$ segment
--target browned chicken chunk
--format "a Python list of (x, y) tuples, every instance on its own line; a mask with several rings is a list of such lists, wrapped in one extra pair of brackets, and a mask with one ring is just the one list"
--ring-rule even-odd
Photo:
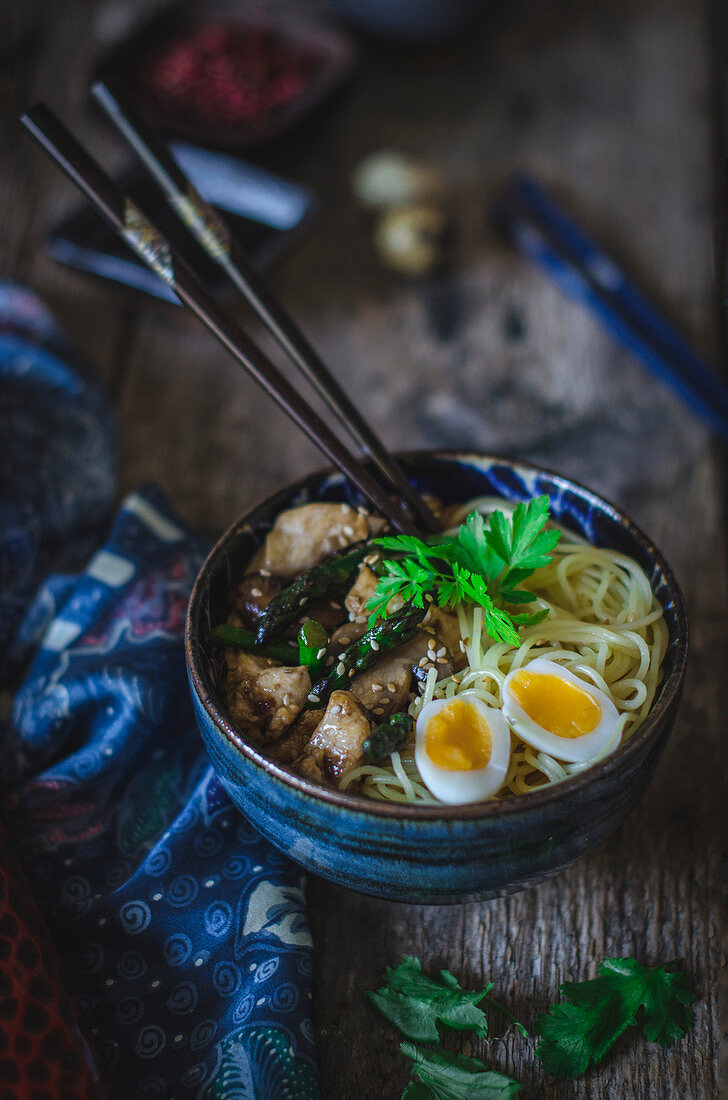
[(420, 660), (425, 658), (431, 643), (431, 636), (419, 629), (410, 641), (386, 653), (369, 669), (356, 675), (351, 681), (350, 690), (370, 713), (373, 721), (380, 721), (392, 713), (406, 709), (412, 684), (413, 666), (417, 666)]
[(361, 564), (356, 580), (346, 595), (345, 605), (352, 619), (368, 613), (365, 608), (367, 602), (374, 594), (378, 581), (376, 575), (366, 564)]
[(437, 607), (432, 604), (423, 622), (424, 629), (433, 628), (437, 644), (434, 649), (438, 650), (444, 645), (448, 651), (445, 655), (451, 666), (451, 671), (459, 671), (467, 665), (467, 658), (460, 645), (461, 637), (458, 619), (456, 614)]
[(264, 545), (254, 557), (250, 567), (259, 571), (263, 570), (286, 579), (296, 577), (333, 553), (368, 537), (369, 528), (366, 516), (345, 504), (313, 503), (281, 512), (267, 537)]
[(225, 655), (227, 670), (226, 682), (228, 703), (232, 718), (241, 724), (257, 742), (273, 740), (281, 735), (286, 728), (294, 722), (306, 700), (311, 686), (309, 674), (306, 668), (281, 666), (270, 660), (234, 650), (227, 650)]
[(290, 728), (274, 743), (267, 748), (268, 754), (274, 759), (285, 764), (290, 764), (303, 754), (324, 714), (324, 708), (303, 711)]
[(370, 733), (370, 723), (366, 712), (354, 695), (347, 691), (333, 691), (324, 715), (302, 755), (293, 765), (300, 774), (329, 785), (338, 786), (347, 774), (362, 763), (362, 747)]

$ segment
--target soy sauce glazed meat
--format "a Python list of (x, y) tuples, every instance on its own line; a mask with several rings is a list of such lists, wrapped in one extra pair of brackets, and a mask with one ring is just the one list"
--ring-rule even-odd
[(366, 605), (377, 585), (378, 550), (371, 540), (385, 532), (385, 522), (379, 517), (344, 504), (312, 503), (282, 512), (249, 564), (247, 573), (231, 588), (228, 621), (213, 632), (211, 640), (223, 648), (225, 692), (229, 713), (250, 741), (300, 774), (330, 787), (338, 787), (354, 769), (394, 751), (412, 732), (412, 719), (406, 712), (431, 668), (437, 669), (437, 678), (449, 676), (464, 664), (456, 615), (432, 606), (392, 605), (388, 617), (369, 627)]

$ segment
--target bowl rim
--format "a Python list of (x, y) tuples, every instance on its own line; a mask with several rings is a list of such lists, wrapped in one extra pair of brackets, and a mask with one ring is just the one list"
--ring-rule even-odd
[(303, 796), (353, 812), (377, 818), (437, 822), (468, 821), (506, 818), (543, 807), (579, 791), (627, 765), (661, 730), (663, 721), (680, 699), (686, 670), (688, 646), (688, 626), (684, 598), (674, 572), (656, 545), (628, 515), (611, 502), (577, 481), (541, 465), (517, 458), (469, 449), (447, 448), (418, 448), (395, 452), (397, 459), (405, 465), (419, 459), (487, 462), (546, 476), (562, 489), (575, 489), (581, 497), (624, 527), (642, 545), (662, 575), (674, 608), (675, 632), (669, 641), (678, 643), (674, 669), (664, 683), (659, 697), (644, 722), (628, 741), (584, 771), (576, 773), (565, 779), (510, 798), (458, 805), (406, 804), (381, 801), (323, 786), (296, 773), (268, 757), (244, 739), (230, 720), (209, 696), (196, 663), (195, 647), (203, 648), (197, 630), (197, 620), (205, 592), (207, 576), (235, 536), (249, 525), (249, 517), (280, 496), (295, 498), (311, 482), (339, 474), (333, 466), (320, 467), (258, 501), (225, 531), (209, 552), (195, 580), (188, 604), (185, 626), (185, 655), (190, 681), (199, 702), (213, 723), (234, 749), (273, 779)]

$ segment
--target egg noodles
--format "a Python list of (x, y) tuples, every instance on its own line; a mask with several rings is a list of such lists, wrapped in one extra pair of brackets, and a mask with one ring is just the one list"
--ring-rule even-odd
[[(660, 684), (660, 667), (667, 648), (668, 633), (661, 608), (641, 567), (630, 557), (615, 551), (596, 547), (565, 530), (552, 555), (551, 563), (535, 572), (528, 580), (528, 588), (536, 594), (535, 606), (549, 610), (546, 620), (521, 630), (518, 648), (490, 638), (483, 626), (483, 608), (470, 605), (457, 607), (462, 649), (468, 661), (465, 668), (438, 682), (436, 668), (429, 669), (422, 693), (409, 704), (408, 712), (415, 721), (424, 707), (436, 699), (448, 699), (466, 691), (480, 698), (488, 707), (503, 709), (503, 684), (508, 673), (539, 659), (555, 663), (603, 692), (617, 709), (618, 719), (607, 743), (589, 760), (568, 764), (527, 744), (513, 731), (509, 771), (496, 798), (506, 798), (557, 782), (590, 766), (628, 739), (646, 718)], [(400, 803), (437, 803), (419, 775), (415, 762), (415, 731), (407, 744), (386, 763), (361, 765), (347, 775), (341, 789), (360, 783), (360, 792), (372, 798)], [(499, 498), (478, 498), (463, 505), (450, 519), (456, 525), (474, 509), (486, 514), (496, 508), (508, 512), (509, 504)]]

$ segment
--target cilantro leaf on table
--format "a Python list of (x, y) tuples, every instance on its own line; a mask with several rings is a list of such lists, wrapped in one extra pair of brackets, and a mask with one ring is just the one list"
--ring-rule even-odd
[(561, 991), (568, 999), (538, 1017), (535, 1030), (542, 1038), (536, 1051), (547, 1073), (574, 1078), (602, 1060), (623, 1032), (637, 1021), (638, 1012), (642, 1010), (642, 1031), (647, 1039), (668, 1047), (682, 1036), (692, 1023), (692, 1012), (688, 1006), (696, 999), (681, 971), (674, 970), (675, 962), (653, 967), (642, 966), (630, 958), (605, 958), (599, 967), (599, 977), (587, 981), (562, 984)]
[(522, 1087), (518, 1082), (500, 1073), (488, 1070), (480, 1060), (444, 1051), (416, 1048), (412, 1043), (400, 1043), (400, 1051), (414, 1062), (412, 1070), (413, 1077), (402, 1096), (402, 1100), (506, 1100), (517, 1095)]
[(444, 969), (435, 979), (428, 976), (422, 971), (419, 959), (406, 955), (396, 968), (388, 967), (386, 974), (387, 984), (377, 991), (367, 991), (367, 997), (383, 1016), (408, 1038), (420, 1042), (440, 1042), (436, 1022), (455, 1030), (473, 1030), (480, 1038), (487, 1035), (487, 1020), (484, 1013), (475, 1006), (486, 997), (494, 985), (490, 982), (480, 991), (463, 991), (454, 975)]
[(520, 643), (516, 626), (537, 624), (548, 615), (547, 609), (513, 614), (504, 607), (532, 604), (536, 596), (520, 586), (534, 571), (550, 563), (550, 554), (560, 537), (559, 531), (543, 529), (549, 518), (548, 497), (544, 494), (528, 502), (516, 505), (510, 520), (500, 511), (491, 512), (487, 523), (478, 511), (470, 513), (456, 535), (432, 546), (416, 537), (403, 535), (376, 539), (374, 543), (384, 551), (377, 588), (365, 607), (370, 612), (369, 625), (373, 626), (380, 617), (386, 618), (389, 603), (395, 597), (422, 609), (426, 600), (434, 601), (439, 607), (453, 609), (465, 601), (483, 607), (483, 622), (490, 635), (515, 646)]

